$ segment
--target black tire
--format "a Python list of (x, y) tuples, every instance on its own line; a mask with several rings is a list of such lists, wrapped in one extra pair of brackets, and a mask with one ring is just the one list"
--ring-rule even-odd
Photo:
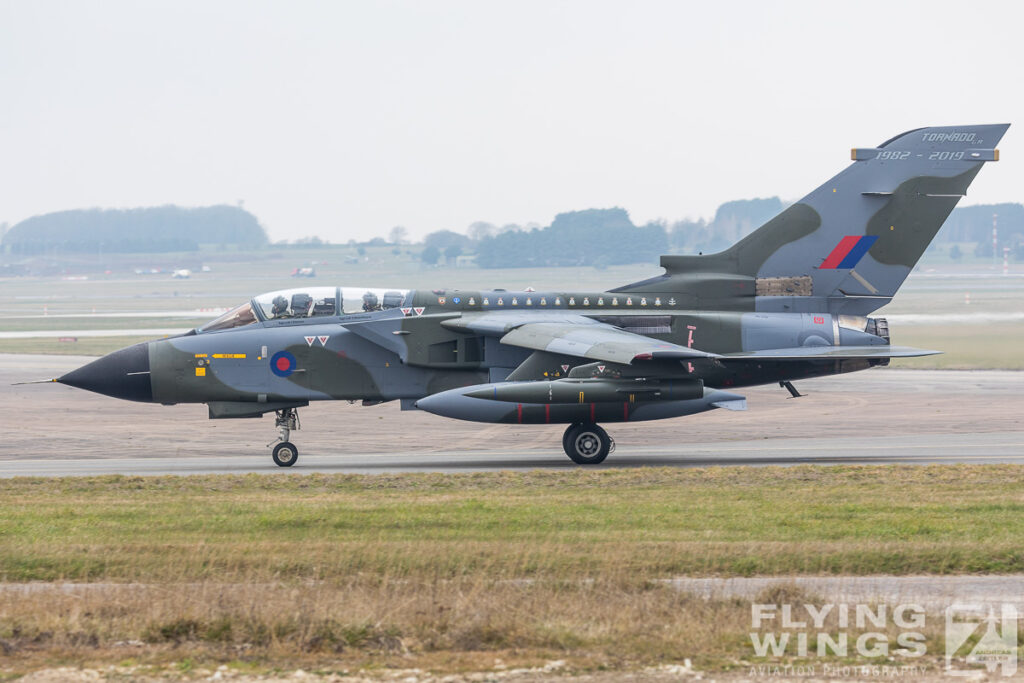
[(563, 450), (568, 454), (570, 446), (569, 445), (572, 433), (576, 429), (581, 426), (581, 423), (573, 423), (568, 426), (563, 434), (562, 441)]
[(295, 464), (298, 458), (298, 450), (296, 446), (289, 442), (283, 442), (274, 447), (272, 456), (275, 463), (281, 467), (289, 467)]
[(589, 424), (573, 425), (566, 433), (564, 439), (566, 452), (572, 461), (581, 465), (595, 465), (604, 461), (610, 451), (612, 442), (606, 431), (596, 424)]

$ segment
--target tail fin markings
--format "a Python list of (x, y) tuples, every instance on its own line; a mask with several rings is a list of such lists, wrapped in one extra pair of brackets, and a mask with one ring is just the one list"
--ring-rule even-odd
[(853, 269), (879, 237), (870, 235), (859, 236), (845, 236), (820, 265), (818, 269)]
[[(717, 306), (737, 310), (785, 311), (798, 310), (864, 315), (889, 302), (985, 163), (998, 160), (996, 146), (1010, 124), (921, 128), (894, 137), (875, 148), (854, 148), (850, 166), (728, 249), (707, 256), (667, 255), (660, 260), (666, 275), (620, 288), (616, 291), (674, 291), (688, 296), (698, 308)], [(757, 281), (768, 278), (805, 279), (812, 278), (811, 293), (798, 296), (757, 296)], [(729, 291), (723, 299), (722, 286), (708, 287), (709, 282), (728, 283)]]

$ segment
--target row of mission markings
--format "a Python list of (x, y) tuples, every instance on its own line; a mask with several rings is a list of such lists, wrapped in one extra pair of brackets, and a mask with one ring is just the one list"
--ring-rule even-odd
[[(629, 296), (620, 302), (620, 297), (612, 297), (607, 303), (603, 296), (598, 296), (594, 305), (600, 307), (607, 306), (634, 306), (634, 298)], [(591, 297), (585, 295), (578, 304), (575, 296), (571, 296), (564, 300), (568, 306), (591, 306)], [(548, 306), (547, 296), (536, 297), (526, 296), (522, 304), (526, 306), (533, 306), (535, 297), (538, 306)], [(637, 297), (638, 305), (644, 307), (651, 305), (661, 307), (663, 303), (660, 296), (655, 296), (653, 302), (649, 302), (649, 297)], [(495, 298), (494, 306), (505, 306), (505, 296), (500, 296)], [(520, 306), (519, 296), (511, 296), (508, 305), (513, 306)], [(481, 306), (492, 306), (491, 297), (481, 297)], [(563, 297), (555, 296), (552, 306), (563, 306)], [(438, 305), (445, 305), (450, 301), (448, 297), (441, 296), (438, 300)], [(469, 306), (477, 306), (476, 297), (471, 296), (466, 302)], [(461, 297), (456, 296), (450, 298), (451, 303), (458, 305), (462, 303)], [(665, 303), (670, 306), (676, 305), (675, 297), (671, 297)]]

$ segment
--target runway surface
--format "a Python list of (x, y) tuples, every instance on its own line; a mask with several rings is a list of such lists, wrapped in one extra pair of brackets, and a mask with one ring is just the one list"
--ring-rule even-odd
[[(274, 467), (267, 446), (276, 435), (271, 418), (209, 421), (204, 405), (163, 406), (125, 402), (54, 384), (10, 387), (10, 383), (57, 376), (91, 360), (78, 357), (0, 354), (0, 414), (7, 416), (0, 477), (118, 474), (139, 475), (265, 472), (279, 474), (485, 471), (500, 469), (576, 468), (560, 449), (561, 426), (475, 425), (416, 412), (400, 412), (395, 404), (364, 407), (343, 402), (318, 403), (300, 411), (304, 429), (292, 435), (301, 452), (297, 465), (288, 469)], [(606, 425), (618, 446), (602, 467), (897, 463), (1024, 463), (1024, 372), (921, 371), (880, 368), (849, 375), (798, 382), (806, 396), (795, 400), (776, 385), (744, 389), (749, 408), (745, 413), (721, 411), (655, 422)]]

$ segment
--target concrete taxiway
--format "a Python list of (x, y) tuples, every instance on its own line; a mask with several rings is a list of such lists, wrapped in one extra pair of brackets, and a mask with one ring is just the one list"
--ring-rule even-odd
[[(263, 472), (289, 474), (317, 472), (370, 473), (409, 471), (442, 472), (575, 467), (560, 450), (561, 426), (474, 425), (414, 411), (402, 413), (394, 403), (367, 407), (345, 402), (324, 402), (299, 411), (304, 428), (292, 435), (301, 452), (299, 462), (288, 470), (272, 465), (267, 444), (276, 436), (271, 419), (209, 421), (203, 405), (164, 406), (124, 402), (55, 384), (8, 386), (15, 382), (55, 377), (91, 360), (80, 357), (0, 354), (0, 409), (8, 418), (4, 449), (0, 457), (0, 477), (120, 474), (137, 475)], [(807, 396), (793, 400), (777, 385), (744, 389), (749, 408), (745, 413), (721, 411), (655, 422), (606, 425), (618, 447), (601, 467), (901, 463), (1024, 463), (1024, 373), (988, 371), (923, 371), (880, 368), (849, 375), (797, 383)]]

